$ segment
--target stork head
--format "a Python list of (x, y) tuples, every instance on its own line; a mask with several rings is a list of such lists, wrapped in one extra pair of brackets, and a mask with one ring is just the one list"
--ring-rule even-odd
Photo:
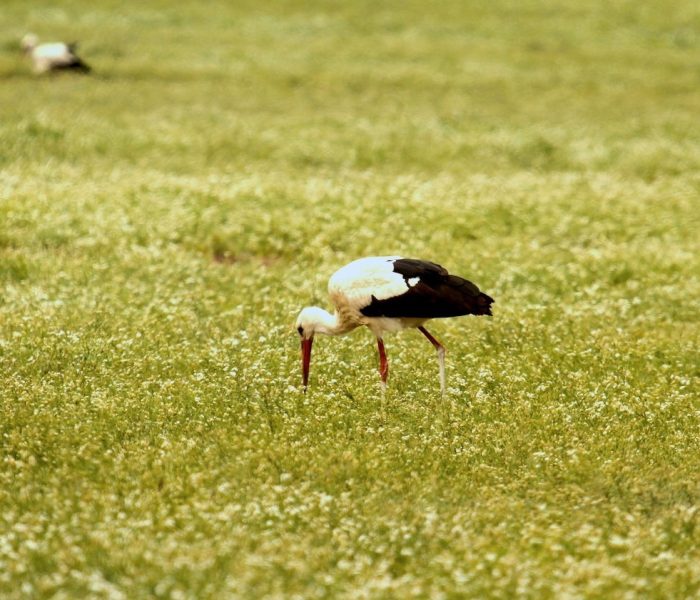
[(334, 334), (334, 329), (335, 317), (323, 309), (316, 307), (307, 307), (302, 310), (297, 318), (295, 326), (301, 338), (302, 362), (302, 377), (305, 390), (308, 384), (311, 355), (311, 350), (315, 333), (326, 334)]
[(306, 307), (300, 313), (296, 321), (295, 327), (301, 338), (302, 374), (302, 379), (305, 392), (306, 391), (309, 376), (311, 355), (313, 340), (318, 325), (320, 321), (318, 313), (321, 309), (314, 307)]
[(31, 33), (27, 33), (22, 39), (20, 43), (21, 48), (24, 53), (28, 53), (32, 51), (36, 47), (38, 43), (38, 38), (35, 34)]

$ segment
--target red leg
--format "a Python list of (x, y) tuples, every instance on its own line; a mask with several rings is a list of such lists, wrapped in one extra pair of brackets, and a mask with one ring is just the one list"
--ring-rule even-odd
[(431, 343), (432, 343), (436, 350), (438, 350), (442, 348), (444, 352), (444, 346), (426, 330), (423, 326), (419, 326), (418, 328), (420, 332), (424, 334)]
[(381, 338), (377, 338), (378, 349), (380, 361), (379, 367), (379, 371), (381, 379), (385, 386), (388, 378), (389, 368), (387, 357), (383, 341)]
[(445, 359), (445, 347), (423, 327), (419, 325), (418, 329), (431, 343), (435, 348), (437, 352), (439, 365), (439, 371), (441, 390), (444, 396), (446, 389)]

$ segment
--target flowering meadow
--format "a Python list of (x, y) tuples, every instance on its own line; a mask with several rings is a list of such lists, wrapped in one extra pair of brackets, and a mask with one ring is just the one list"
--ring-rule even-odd
[[(697, 2), (447, 0), (436, 3), (302, 0), (181, 2), (3, 0), (0, 12), (0, 597), (45, 599), (582, 598), (691, 598), (700, 595), (700, 14)], [(379, 385), (375, 340), (364, 329), (342, 338), (316, 338), (309, 393), (302, 393), (296, 314), (306, 304), (329, 307), (325, 283), (335, 269), (356, 258), (379, 253), (430, 259), (471, 280), (496, 299), (493, 316), (434, 321), (430, 329), (447, 347), (448, 397), (440, 396), (435, 351), (415, 330), (385, 338), (392, 371), (385, 395)], [(45, 41), (77, 39), (93, 74), (33, 76), (18, 41), (29, 30)]]

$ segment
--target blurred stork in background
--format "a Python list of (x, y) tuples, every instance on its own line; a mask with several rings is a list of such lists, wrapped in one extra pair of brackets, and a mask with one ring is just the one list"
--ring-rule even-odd
[(36, 34), (28, 33), (21, 39), (21, 47), (24, 53), (28, 55), (32, 60), (35, 73), (40, 74), (55, 71), (70, 70), (85, 73), (91, 71), (90, 67), (79, 58), (76, 53), (77, 44), (73, 43), (67, 44), (62, 42), (40, 43)]

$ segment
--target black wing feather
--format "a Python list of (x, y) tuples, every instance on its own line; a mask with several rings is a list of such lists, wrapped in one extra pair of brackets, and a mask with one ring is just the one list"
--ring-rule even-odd
[[(426, 261), (402, 258), (394, 261), (393, 269), (405, 278), (408, 288), (403, 294), (382, 300), (378, 300), (373, 296), (370, 304), (361, 310), (362, 314), (369, 317), (418, 318), (438, 318), (458, 316), (470, 314), (479, 315), (491, 315), (491, 304), (495, 301), (489, 296), (481, 292), (477, 286), (468, 280), (450, 274), (440, 265)], [(410, 280), (417, 278), (420, 280), (412, 286)]]
[(65, 65), (64, 69), (79, 71), (84, 73), (88, 73), (91, 71), (91, 67), (80, 59), (77, 55), (69, 64)]

